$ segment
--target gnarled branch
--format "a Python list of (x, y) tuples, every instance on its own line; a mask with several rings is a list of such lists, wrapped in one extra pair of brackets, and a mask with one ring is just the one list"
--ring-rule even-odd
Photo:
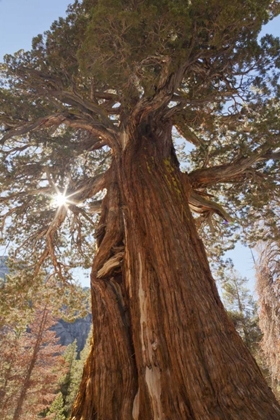
[[(194, 171), (189, 174), (189, 180), (193, 188), (201, 188), (205, 187), (219, 183), (230, 181), (234, 179), (238, 178), (244, 174), (246, 170), (250, 168), (252, 165), (261, 160), (268, 160), (273, 158), (273, 153), (269, 152), (271, 148), (271, 144), (267, 142), (260, 146), (248, 157), (244, 157), (230, 163), (209, 168), (205, 168), (199, 169)], [(279, 155), (276, 153), (276, 157)]]

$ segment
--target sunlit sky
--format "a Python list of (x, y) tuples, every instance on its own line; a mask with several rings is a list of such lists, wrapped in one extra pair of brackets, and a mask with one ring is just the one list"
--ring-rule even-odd
[[(60, 16), (65, 16), (65, 12), (67, 7), (70, 2), (69, 0), (0, 0), (0, 62), (5, 54), (9, 53), (13, 53), (21, 49), (27, 50), (31, 48), (31, 42), (33, 37), (43, 32), (49, 28), (52, 22)], [(238, 244), (233, 252), (231, 251), (226, 255), (232, 259), (237, 270), (245, 277), (250, 278), (250, 285), (253, 290), (254, 286), (254, 264), (250, 249)], [(280, 17), (267, 25), (263, 33), (268, 32), (280, 37)], [(84, 286), (89, 286), (88, 276), (81, 275), (77, 270), (77, 275)]]

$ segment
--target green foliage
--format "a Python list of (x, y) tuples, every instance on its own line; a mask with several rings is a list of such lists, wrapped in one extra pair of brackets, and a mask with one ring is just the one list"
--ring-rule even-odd
[[(222, 49), (233, 43), (237, 46), (229, 59), (245, 61), (249, 60), (249, 53), (254, 54), (258, 48), (254, 39), (258, 33), (262, 24), (268, 20), (269, 16), (268, 9), (270, 1), (265, 1), (261, 3), (257, 1), (244, 2), (239, 0), (227, 1), (214, 0), (209, 2), (201, 1), (190, 2), (185, 0), (169, 1), (138, 1), (124, 0), (122, 1), (101, 1), (97, 2), (87, 1), (83, 3), (87, 13), (86, 28), (81, 46), (78, 50), (78, 56), (83, 68), (88, 74), (92, 74), (114, 89), (125, 91), (132, 87), (132, 77), (138, 77), (140, 85), (145, 89), (158, 83), (159, 70), (164, 66), (164, 58), (169, 57), (172, 61), (172, 67), (175, 71), (193, 51), (193, 36), (195, 32), (195, 51), (212, 50), (212, 57), (217, 59)], [(243, 49), (244, 42), (249, 41), (251, 52), (247, 47), (245, 56)]]
[(76, 285), (70, 284), (66, 287), (64, 286), (62, 292), (62, 284), (58, 281), (56, 277), (48, 276), (47, 272), (41, 272), (36, 276), (29, 270), (20, 269), (12, 263), (9, 265), (11, 272), (4, 280), (0, 279), (0, 329), (3, 325), (12, 324), (18, 330), (24, 329), (29, 320), (34, 315), (34, 307), (40, 304), (52, 307), (52, 314), (58, 318), (63, 319), (70, 322), (87, 314), (89, 309), (88, 292)]
[(78, 371), (77, 349), (77, 345), (76, 340), (74, 342), (68, 345), (66, 350), (64, 354), (65, 362), (66, 360), (68, 366), (68, 370), (65, 376), (61, 380), (60, 389), (63, 396), (64, 402), (64, 413), (69, 416), (73, 401), (76, 395), (81, 379), (81, 377)]
[(58, 420), (66, 420), (66, 418), (64, 414), (64, 404), (63, 397), (61, 392), (59, 392), (56, 397), (49, 409), (48, 413), (47, 414), (47, 419)]
[[(60, 382), (60, 391), (61, 397), (59, 395), (59, 408), (63, 408), (62, 412), (68, 420), (70, 414), (73, 403), (78, 392), (79, 386), (82, 378), (83, 368), (90, 349), (90, 344), (92, 337), (92, 329), (91, 329), (87, 338), (85, 345), (78, 358), (77, 351), (77, 345), (76, 340), (72, 343), (68, 345), (64, 353), (64, 359), (66, 363), (67, 367), (67, 372), (61, 377)], [(51, 410), (50, 410), (50, 412), (56, 412)], [(61, 403), (61, 398), (63, 403)]]

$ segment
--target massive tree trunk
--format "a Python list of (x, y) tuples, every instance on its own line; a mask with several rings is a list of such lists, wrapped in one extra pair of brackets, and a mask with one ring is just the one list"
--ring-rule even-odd
[(215, 283), (211, 275), (203, 245), (198, 236), (188, 205), (190, 190), (186, 177), (182, 177), (173, 149), (171, 137), (171, 126), (158, 122), (156, 128), (149, 122), (127, 127), (122, 137), (122, 147), (115, 151), (108, 180), (107, 195), (104, 202), (97, 238), (99, 249), (92, 268), (92, 304), (94, 333), (94, 343), (85, 367), (80, 390), (73, 409), (72, 420), (180, 420), (271, 420), (280, 418), (280, 408), (262, 376), (258, 367), (228, 318), (219, 297)]

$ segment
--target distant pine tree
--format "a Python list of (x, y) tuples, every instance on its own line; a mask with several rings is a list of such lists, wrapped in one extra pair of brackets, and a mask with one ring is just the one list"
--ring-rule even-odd
[(63, 397), (64, 405), (64, 410), (63, 412), (67, 419), (70, 414), (72, 406), (78, 392), (79, 387), (82, 377), (83, 369), (85, 362), (90, 350), (90, 346), (92, 334), (92, 327), (86, 341), (85, 345), (83, 349), (80, 353), (80, 357), (78, 358), (77, 348), (77, 344), (76, 340), (72, 343), (68, 345), (64, 353), (64, 359), (68, 366), (68, 370), (65, 374), (60, 381), (60, 390)]
[(61, 392), (59, 392), (56, 397), (51, 406), (46, 417), (46, 419), (51, 420), (66, 420), (66, 418), (64, 414), (64, 402), (63, 397)]
[(247, 287), (248, 279), (242, 276), (235, 270), (232, 267), (226, 271), (221, 285), (222, 287), (222, 300), (234, 324), (237, 331), (256, 359), (259, 353), (259, 342), (262, 336), (261, 331), (258, 325), (258, 306), (252, 295)]

